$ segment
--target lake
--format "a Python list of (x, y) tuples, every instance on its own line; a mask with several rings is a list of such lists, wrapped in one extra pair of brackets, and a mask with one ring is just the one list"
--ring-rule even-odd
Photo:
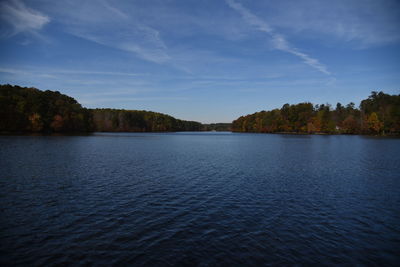
[(0, 136), (0, 250), (0, 265), (115, 265), (128, 264), (151, 266), (220, 266), (245, 265), (249, 266), (272, 265), (357, 265), (391, 266), (400, 264), (400, 139), (357, 136), (279, 135), (225, 133), (98, 133), (88, 136)]

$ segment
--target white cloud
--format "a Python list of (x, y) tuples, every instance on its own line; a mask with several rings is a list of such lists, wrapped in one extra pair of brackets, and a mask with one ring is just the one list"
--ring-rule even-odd
[(67, 74), (86, 75), (101, 75), (120, 76), (143, 76), (146, 74), (138, 73), (121, 72), (103, 71), (89, 71), (69, 70), (54, 70), (54, 73)]
[(270, 25), (260, 18), (238, 3), (233, 0), (226, 0), (227, 4), (233, 9), (240, 13), (240, 14), (247, 23), (256, 27), (260, 31), (267, 33), (271, 38), (275, 49), (283, 51), (294, 55), (302, 59), (304, 63), (305, 63), (323, 73), (330, 75), (330, 73), (327, 69), (325, 65), (321, 64), (317, 59), (313, 58), (306, 54), (300, 51), (296, 48), (292, 46), (285, 38), (285, 37), (275, 31)]
[(139, 73), (122, 72), (104, 71), (94, 71), (88, 70), (82, 71), (78, 70), (58, 69), (49, 69), (43, 70), (37, 69), (33, 70), (24, 68), (15, 69), (15, 68), (0, 67), (0, 73), (6, 73), (16, 75), (45, 75), (49, 77), (51, 76), (55, 78), (54, 74), (69, 75), (98, 75), (121, 76), (133, 76), (135, 77), (140, 76), (144, 76), (147, 74)]
[(134, 16), (135, 10), (131, 7), (127, 10), (122, 10), (121, 5), (117, 7), (111, 5), (111, 3), (104, 0), (90, 1), (83, 3), (80, 1), (70, 1), (66, 3), (62, 2), (49, 9), (52, 12), (57, 15), (57, 21), (62, 24), (66, 32), (76, 36), (99, 44), (128, 52), (150, 62), (161, 63), (167, 62), (170, 58), (168, 54), (166, 45), (162, 39), (158, 30), (145, 24), (146, 23)]
[(80, 98), (80, 102), (85, 105), (100, 105), (116, 103), (119, 105), (122, 103), (137, 102), (158, 102), (158, 101), (162, 102), (169, 101), (173, 102), (178, 101), (185, 101), (189, 99), (186, 97), (161, 97), (163, 96), (157, 97), (131, 97), (127, 96), (123, 97), (111, 97), (109, 96), (105, 98), (103, 97), (98, 98), (94, 97), (87, 98), (83, 97)]
[(34, 33), (34, 34), (50, 21), (49, 17), (37, 11), (27, 7), (24, 3), (18, 0), (0, 1), (0, 21), (5, 24), (9, 26), (8, 28), (3, 25), (3, 27), (1, 35), (4, 37), (10, 37), (19, 33), (25, 32)]
[(273, 27), (288, 31), (304, 38), (321, 39), (325, 40), (330, 37), (329, 41), (335, 40), (341, 42), (350, 43), (354, 48), (362, 47), (367, 48), (371, 46), (382, 45), (400, 41), (400, 35), (399, 27), (400, 21), (400, 2), (396, 0), (342, 0), (330, 1), (312, 0), (292, 1), (269, 1), (257, 2), (257, 8), (263, 11), (263, 16), (268, 17), (269, 24)]

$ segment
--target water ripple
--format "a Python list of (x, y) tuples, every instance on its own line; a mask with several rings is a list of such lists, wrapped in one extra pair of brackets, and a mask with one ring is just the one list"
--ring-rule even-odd
[(215, 135), (209, 134), (120, 134), (114, 133), (82, 137), (0, 137), (0, 217), (0, 262), (1, 266), (28, 265), (143, 265), (147, 266), (314, 265), (351, 265), (396, 266), (400, 261), (400, 175), (400, 139), (372, 139), (355, 136), (311, 136), (307, 138), (293, 136), (238, 134)]

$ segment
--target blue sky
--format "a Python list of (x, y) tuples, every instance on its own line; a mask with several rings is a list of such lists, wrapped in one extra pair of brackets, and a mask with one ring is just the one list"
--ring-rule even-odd
[(339, 0), (335, 1), (313, 0), (265, 1), (231, 0), (132, 1), (82, 0), (55, 1), (45, 0), (1, 0), (0, 5), (0, 82), (59, 91), (75, 98), (86, 107), (102, 107), (149, 110), (170, 114), (178, 118), (206, 122), (229, 122), (242, 115), (280, 107), (284, 104), (308, 101), (315, 103), (347, 104), (351, 101), (357, 103), (368, 96), (372, 90), (380, 90), (392, 94), (400, 94), (400, 1), (380, 0)]

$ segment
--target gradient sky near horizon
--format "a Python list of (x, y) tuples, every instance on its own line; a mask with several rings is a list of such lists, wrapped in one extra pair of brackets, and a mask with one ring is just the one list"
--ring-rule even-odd
[(400, 1), (393, 0), (308, 0), (304, 1), (196, 0), (150, 0), (134, 1), (80, 0), (57, 1), (45, 0), (1, 0), (0, 5), (0, 82), (59, 91), (73, 97), (86, 107), (101, 107), (148, 110), (169, 114), (177, 118), (205, 122), (229, 122), (242, 115), (280, 107), (284, 104), (309, 101), (315, 104), (358, 102), (367, 97), (373, 89), (392, 94), (400, 94)]

